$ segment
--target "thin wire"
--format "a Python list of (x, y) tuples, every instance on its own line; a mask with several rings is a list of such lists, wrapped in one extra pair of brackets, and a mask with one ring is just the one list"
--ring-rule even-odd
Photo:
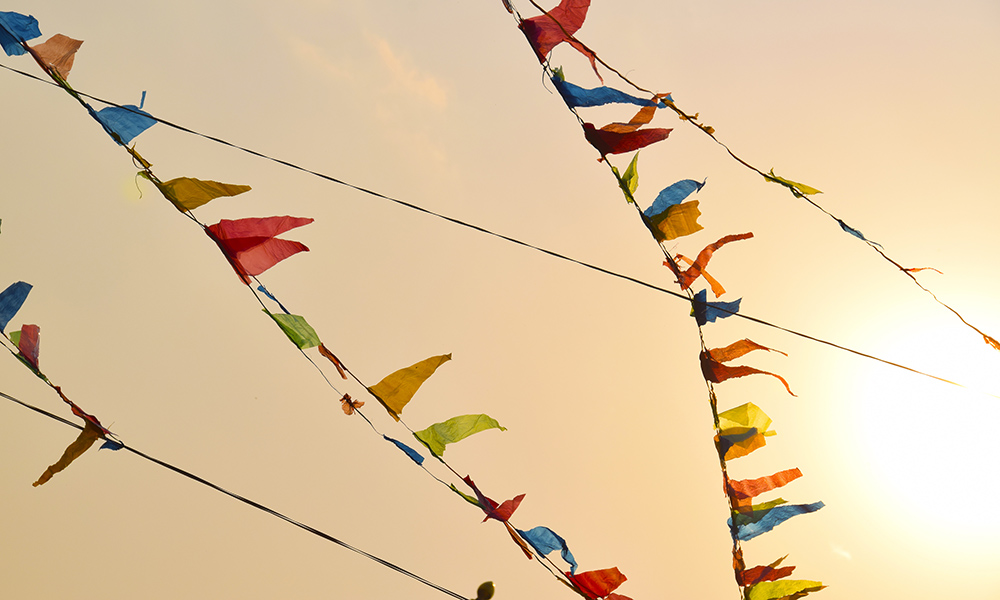
[[(120, 448), (174, 472), (250, 506), (287, 522), (310, 533), (374, 561), (384, 566), (448, 595), (461, 600), (468, 600), (465, 596), (459, 594), (386, 560), (341, 540), (316, 528), (291, 518), (258, 502), (224, 488), (191, 472), (149, 455), (137, 449), (122, 443)], [(84, 429), (80, 425), (0, 391), (0, 396), (35, 412), (80, 430)]]

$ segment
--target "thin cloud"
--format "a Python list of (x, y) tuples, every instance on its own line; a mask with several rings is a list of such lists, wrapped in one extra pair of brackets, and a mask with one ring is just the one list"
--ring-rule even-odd
[(394, 88), (403, 91), (408, 95), (424, 99), (436, 108), (443, 109), (447, 104), (447, 94), (444, 88), (430, 75), (410, 66), (396, 53), (385, 39), (373, 36), (370, 38), (385, 66), (394, 80)]

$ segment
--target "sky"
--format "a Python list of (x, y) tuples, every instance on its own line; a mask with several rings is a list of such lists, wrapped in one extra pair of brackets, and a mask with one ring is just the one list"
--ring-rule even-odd
[[(195, 210), (201, 222), (275, 215), (311, 216), (316, 222), (284, 235), (310, 247), (260, 276), (287, 308), (308, 318), (325, 342), (366, 384), (432, 355), (453, 354), (406, 407), (403, 419), (416, 430), (460, 414), (487, 413), (504, 425), (448, 447), (444, 458), (496, 500), (527, 494), (511, 522), (521, 529), (545, 524), (566, 539), (582, 570), (618, 567), (629, 579), (617, 592), (632, 598), (738, 598), (707, 391), (698, 365), (699, 336), (686, 302), (157, 124), (135, 140), (162, 180), (184, 176), (250, 185), (254, 191)], [(29, 322), (42, 326), (40, 367), (68, 396), (129, 444), (472, 598), (480, 582), (494, 580), (498, 598), (577, 597), (516, 548), (505, 531), (423, 472), (358, 418), (343, 415), (336, 394), (260, 310), (211, 241), (135, 174), (136, 167), (72, 98), (51, 86), (2, 70), (0, 286), (24, 279), (35, 287), (7, 331)], [(69, 79), (76, 89), (124, 104), (136, 104), (169, 121), (655, 285), (677, 289), (658, 249), (557, 94), (501, 2), (261, 1), (141, 3), (97, 0), (87, 3), (24, 2), (2, 8), (36, 16), (45, 39), (58, 32), (84, 41)], [(797, 466), (805, 475), (770, 497), (827, 505), (742, 545), (748, 567), (788, 556), (797, 577), (829, 585), (815, 597), (997, 598), (1000, 594), (996, 477), (990, 426), (998, 404), (997, 353), (879, 255), (817, 210), (740, 165), (700, 131), (663, 110), (650, 126), (675, 128), (668, 139), (640, 151), (638, 201), (644, 209), (667, 184), (703, 178), (701, 232), (667, 243), (689, 257), (724, 235), (752, 231), (755, 237), (719, 250), (709, 268), (745, 314), (968, 385), (961, 389), (734, 317), (705, 326), (706, 344), (716, 348), (746, 337), (787, 354), (756, 352), (738, 361), (785, 377), (795, 398), (770, 377), (749, 377), (716, 385), (721, 409), (753, 401), (775, 421), (767, 446), (728, 465), (732, 477), (754, 478)], [(1000, 337), (998, 114), (1000, 7), (988, 0), (807, 3), (785, 1), (672, 3), (595, 1), (578, 37), (631, 80), (672, 96), (748, 163), (823, 190), (815, 199), (908, 267), (936, 267), (918, 279), (978, 328)], [(441, 593), (132, 455), (93, 449), (42, 487), (30, 486), (78, 432), (5, 401), (0, 449), (0, 596), (14, 598), (440, 598)], [(71, 414), (51, 390), (11, 357), (0, 361), (0, 391), (68, 418)], [(573, 83), (592, 88), (600, 83), (581, 56), (563, 44), (551, 56)], [(416, 442), (373, 401), (363, 409), (381, 433)], [(597, 125), (631, 118), (632, 106), (582, 110)], [(2, 57), (2, 65), (41, 74), (28, 57)], [(361, 385), (336, 382), (340, 391), (363, 398)], [(528, 4), (514, 3), (526, 18), (538, 13)], [(607, 85), (625, 86), (604, 70)]]

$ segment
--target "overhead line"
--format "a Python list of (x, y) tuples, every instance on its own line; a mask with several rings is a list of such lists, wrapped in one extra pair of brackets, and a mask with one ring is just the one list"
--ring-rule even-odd
[[(284, 166), (311, 175), (446, 221), (476, 231), (528, 248), (559, 259), (675, 297), (689, 303), (697, 302), (682, 294), (651, 283), (550, 250), (488, 229), (484, 227), (419, 206), (296, 164), (177, 124), (144, 111), (143, 115), (167, 126), (217, 143)], [(1000, 395), (991, 393), (885, 359), (761, 319), (744, 314), (721, 309), (743, 319), (782, 331), (798, 337), (932, 379), (1000, 399)], [(134, 109), (78, 90), (74, 88), (73, 92), (80, 96), (135, 113)], [(0, 63), (2, 68), (54, 87), (62, 88), (56, 83)]]

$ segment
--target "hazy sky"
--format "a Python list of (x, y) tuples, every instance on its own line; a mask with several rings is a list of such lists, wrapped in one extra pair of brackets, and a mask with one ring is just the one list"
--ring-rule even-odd
[[(617, 591), (632, 598), (737, 598), (723, 495), (694, 322), (684, 302), (312, 177), (158, 124), (135, 140), (161, 179), (185, 176), (251, 185), (254, 191), (197, 209), (201, 221), (277, 215), (314, 217), (315, 223), (284, 235), (311, 247), (260, 276), (292, 312), (305, 316), (332, 350), (367, 384), (430, 355), (454, 353), (403, 412), (415, 430), (463, 413), (487, 413), (504, 425), (449, 447), (444, 458), (496, 500), (527, 494), (513, 520), (522, 530), (544, 524), (566, 538), (583, 571), (617, 566), (630, 579)], [(513, 545), (504, 529), (430, 478), (359, 419), (342, 414), (338, 397), (265, 316), (210, 240), (163, 199), (79, 105), (56, 88), (2, 70), (0, 288), (22, 279), (36, 286), (7, 331), (29, 322), (42, 326), (41, 369), (72, 398), (130, 444), (471, 597), (482, 580), (495, 580), (499, 598), (576, 597)], [(1, 8), (35, 15), (45, 38), (57, 33), (84, 40), (69, 81), (80, 91), (134, 105), (146, 90), (145, 110), (190, 128), (673, 290), (663, 257), (553, 89), (501, 2), (289, 1), (138, 3), (100, 0), (93, 2), (26, 2)], [(817, 200), (909, 267), (933, 266), (919, 279), (981, 329), (1000, 337), (998, 161), (1000, 10), (994, 1), (666, 2), (595, 0), (579, 37), (631, 80), (672, 96), (749, 163), (824, 190)], [(768, 496), (827, 506), (744, 544), (748, 567), (788, 555), (796, 577), (827, 583), (817, 599), (1000, 597), (996, 471), (990, 425), (1000, 400), (942, 384), (735, 318), (706, 326), (706, 344), (715, 348), (745, 337), (789, 354), (754, 353), (738, 361), (785, 376), (797, 398), (769, 377), (752, 377), (717, 385), (721, 409), (754, 401), (775, 421), (766, 447), (729, 465), (734, 478), (752, 478), (799, 466), (805, 477)], [(442, 598), (440, 593), (131, 455), (92, 450), (41, 488), (30, 485), (76, 436), (76, 431), (3, 401), (0, 447), (0, 598)], [(700, 195), (703, 231), (669, 244), (689, 257), (724, 235), (752, 231), (756, 237), (718, 251), (709, 268), (750, 315), (996, 393), (999, 355), (890, 265), (824, 215), (738, 164), (705, 135), (664, 110), (651, 125), (675, 128), (669, 139), (641, 151), (638, 200), (645, 208), (660, 189), (680, 179), (708, 179)], [(71, 415), (53, 392), (10, 357), (0, 361), (0, 390), (67, 417)], [(571, 81), (589, 88), (600, 84), (581, 56), (562, 45), (552, 55)], [(364, 409), (382, 433), (413, 439), (372, 401)], [(632, 117), (632, 106), (583, 111), (598, 126)], [(2, 57), (2, 64), (41, 74), (29, 57)]]

